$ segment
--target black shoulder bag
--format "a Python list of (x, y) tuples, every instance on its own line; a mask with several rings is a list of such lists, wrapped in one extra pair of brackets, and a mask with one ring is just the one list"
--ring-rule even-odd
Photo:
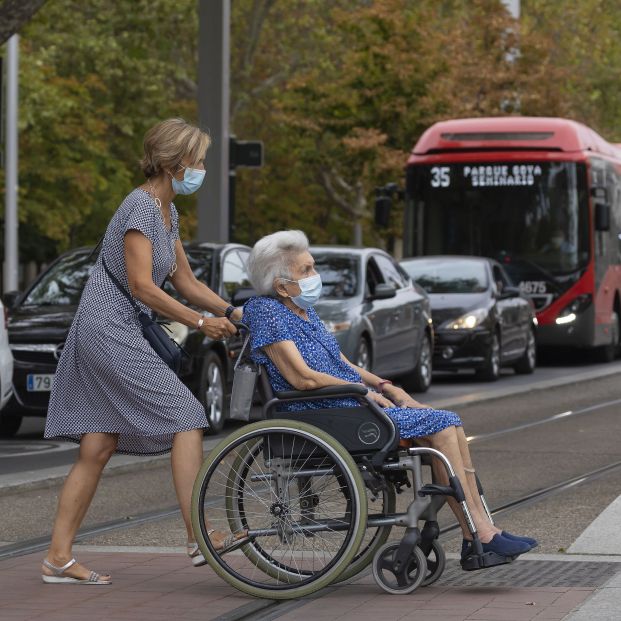
[(155, 321), (139, 307), (133, 298), (108, 268), (102, 255), (102, 264), (106, 272), (112, 281), (123, 295), (128, 299), (135, 311), (137, 317), (140, 322), (143, 335), (158, 356), (177, 374), (179, 374), (183, 355), (187, 355), (181, 346), (168, 336), (162, 326)]

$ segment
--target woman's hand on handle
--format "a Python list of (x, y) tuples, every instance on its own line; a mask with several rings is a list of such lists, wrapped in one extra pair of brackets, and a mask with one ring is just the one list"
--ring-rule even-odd
[(206, 317), (202, 326), (200, 329), (203, 334), (214, 340), (220, 340), (236, 334), (237, 333), (237, 329), (228, 319), (219, 317), (210, 318)]

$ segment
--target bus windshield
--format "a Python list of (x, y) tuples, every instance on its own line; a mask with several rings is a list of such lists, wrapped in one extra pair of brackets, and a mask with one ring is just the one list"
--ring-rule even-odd
[(437, 165), (412, 165), (408, 171), (408, 190), (410, 217), (409, 229), (416, 232), (407, 249), (412, 255), (453, 254), (487, 256), (501, 261), (517, 283), (525, 278), (545, 280), (549, 282), (566, 280), (586, 266), (589, 256), (588, 209), (586, 170), (585, 164), (570, 162), (531, 162), (509, 163), (498, 162)]

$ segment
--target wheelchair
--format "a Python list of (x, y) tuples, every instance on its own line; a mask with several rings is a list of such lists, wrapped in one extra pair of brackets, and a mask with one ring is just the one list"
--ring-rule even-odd
[[(192, 522), (198, 545), (212, 569), (229, 584), (252, 596), (280, 600), (304, 597), (328, 585), (352, 578), (371, 565), (376, 583), (389, 594), (408, 594), (441, 578), (447, 559), (438, 539), (440, 532), (436, 515), (449, 496), (460, 503), (474, 542), (461, 562), (463, 570), (475, 570), (513, 561), (490, 552), (484, 553), (460, 483), (446, 457), (436, 449), (421, 447), (400, 448), (398, 430), (390, 417), (367, 395), (367, 388), (357, 385), (333, 386), (310, 391), (289, 391), (273, 394), (264, 369), (259, 376), (259, 390), (263, 403), (263, 420), (245, 426), (233, 432), (210, 451), (195, 482), (192, 500)], [(333, 398), (353, 398), (360, 407), (277, 411), (282, 404)], [(240, 536), (226, 551), (217, 551), (208, 536), (211, 528)], [(423, 482), (423, 467), (429, 467), (434, 457), (446, 473), (447, 485)], [(396, 512), (396, 495), (411, 487), (414, 497), (405, 512)], [(397, 525), (406, 529), (400, 541), (389, 541), (390, 530)], [(482, 504), (490, 515), (480, 486)]]

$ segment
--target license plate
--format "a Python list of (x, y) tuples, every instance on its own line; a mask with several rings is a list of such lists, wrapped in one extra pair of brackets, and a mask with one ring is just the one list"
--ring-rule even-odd
[(54, 379), (54, 374), (27, 374), (27, 391), (32, 392), (42, 392), (51, 391), (52, 386)]

